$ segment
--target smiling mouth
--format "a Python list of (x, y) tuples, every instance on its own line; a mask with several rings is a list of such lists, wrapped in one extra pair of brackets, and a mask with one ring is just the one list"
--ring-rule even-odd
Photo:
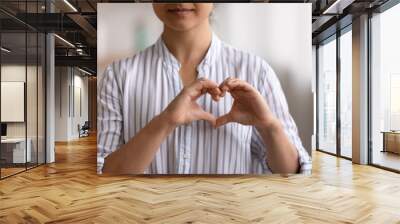
[(192, 9), (182, 8), (175, 8), (173, 9), (168, 9), (168, 12), (176, 15), (183, 15), (181, 16), (186, 15), (192, 13), (196, 10)]

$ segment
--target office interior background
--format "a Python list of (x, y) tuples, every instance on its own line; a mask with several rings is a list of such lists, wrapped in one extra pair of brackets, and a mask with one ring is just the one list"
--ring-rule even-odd
[[(400, 49), (400, 5), (398, 0), (306, 0), (296, 2), (312, 4), (312, 16), (313, 72), (310, 88), (314, 98), (314, 125), (312, 138), (314, 163), (313, 179), (305, 179), (309, 185), (316, 183), (318, 191), (329, 189), (337, 195), (351, 195), (358, 206), (367, 206), (368, 214), (350, 214), (345, 212), (335, 220), (351, 222), (369, 218), (388, 222), (400, 220), (396, 202), (388, 200), (387, 195), (396, 196), (399, 188), (398, 177), (400, 170), (400, 66), (398, 62)], [(51, 181), (52, 174), (72, 184), (80, 176), (91, 180), (80, 180), (75, 189), (94, 193), (82, 185), (101, 180), (95, 176), (96, 95), (97, 3), (118, 2), (128, 2), (132, 1), (70, 0), (1, 0), (0, 5), (0, 55), (1, 107), (0, 182), (2, 195), (13, 198), (8, 192), (17, 192), (24, 187), (10, 190), (8, 183), (27, 185), (35, 179)], [(357, 196), (371, 194), (372, 205), (367, 205), (369, 201), (363, 201)], [(340, 211), (340, 207), (319, 211), (322, 215)], [(5, 204), (0, 206), (5, 213), (10, 211)], [(358, 194), (350, 190), (361, 189), (362, 193)], [(250, 183), (259, 183), (252, 179), (245, 179)], [(384, 210), (375, 207), (387, 205)], [(295, 2), (273, 0), (269, 2)], [(329, 197), (331, 193), (318, 196)], [(307, 215), (307, 210), (299, 209)], [(312, 203), (304, 199), (305, 204)], [(326, 215), (329, 219), (335, 216)], [(180, 183), (184, 180), (174, 180)]]
[[(90, 132), (95, 132), (96, 122), (96, 31), (84, 16), (79, 14), (67, 15), (62, 12), (71, 12), (73, 6), (61, 1), (33, 1), (0, 1), (1, 70), (1, 128), (2, 138), (0, 147), (1, 163), (0, 174), (2, 178), (21, 172), (45, 163), (51, 163), (55, 161), (54, 143), (78, 139), (83, 132), (82, 127), (86, 128), (90, 127)], [(83, 29), (74, 21), (80, 21), (92, 29), (90, 35), (83, 33)], [(92, 13), (91, 21), (95, 26), (96, 16)], [(93, 4), (87, 4), (87, 12)]]
[[(358, 17), (354, 14), (350, 14), (337, 19), (336, 29), (327, 29), (318, 34), (314, 39), (314, 47), (316, 75), (316, 149), (343, 158), (351, 160), (357, 163), (367, 164), (398, 172), (400, 168), (399, 144), (400, 116), (400, 68), (396, 60), (400, 47), (399, 41), (400, 31), (398, 27), (400, 23), (400, 5), (390, 1)], [(350, 6), (349, 11), (356, 10)], [(370, 6), (372, 3), (362, 3)]]
[[(97, 1), (91, 1), (16, 1), (4, 0), (1, 4), (1, 96), (1, 126), (3, 139), (1, 146), (1, 178), (32, 168), (46, 162), (55, 162), (54, 142), (78, 139), (82, 126), (90, 125), (90, 132), (96, 132), (96, 55)], [(395, 57), (400, 47), (397, 41), (400, 36), (400, 32), (397, 28), (400, 18), (400, 7), (391, 1), (351, 1), (339, 4), (331, 9), (344, 11), (336, 15), (336, 11), (321, 13), (330, 3), (325, 1), (312, 2), (313, 55), (315, 74), (311, 79), (314, 96), (314, 122), (313, 149), (328, 153), (351, 160), (354, 152), (358, 155), (353, 161), (400, 171), (399, 143), (400, 117), (400, 69)], [(352, 143), (353, 124), (353, 115), (359, 117), (362, 127), (367, 133), (357, 151), (353, 152)], [(353, 80), (358, 77), (361, 88), (366, 90), (357, 103), (366, 103), (359, 113), (353, 113)], [(366, 57), (364, 61), (359, 61), (361, 68), (353, 68), (356, 53)], [(365, 69), (364, 77), (353, 75), (357, 69)], [(353, 21), (359, 22), (357, 29), (357, 36), (353, 37)], [(356, 41), (360, 48), (353, 54), (352, 49)], [(366, 43), (359, 43), (362, 37)]]

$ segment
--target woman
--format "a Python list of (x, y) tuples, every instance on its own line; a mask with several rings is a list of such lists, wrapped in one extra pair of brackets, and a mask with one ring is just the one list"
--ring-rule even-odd
[(213, 9), (213, 3), (181, 3), (177, 4), (153, 4), (154, 12), (164, 25), (164, 31), (156, 43), (133, 57), (115, 62), (107, 68), (99, 85), (98, 140), (98, 173), (127, 174), (232, 174), (255, 173), (304, 173), (311, 171), (311, 161), (300, 140), (295, 123), (289, 113), (287, 103), (276, 75), (267, 63), (260, 58), (234, 48), (224, 43), (212, 32), (209, 21), (209, 16)]

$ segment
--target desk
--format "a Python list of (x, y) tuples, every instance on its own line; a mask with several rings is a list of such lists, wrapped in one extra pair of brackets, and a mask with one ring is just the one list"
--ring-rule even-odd
[(400, 131), (384, 131), (383, 134), (383, 151), (381, 152), (390, 152), (398, 154), (400, 154)]
[(30, 162), (31, 160), (31, 148), (32, 142), (30, 138), (27, 138), (26, 142), (28, 143), (26, 149), (26, 153), (25, 150), (25, 138), (7, 138), (5, 139), (1, 139), (1, 159), (5, 160), (5, 163), (23, 163)]

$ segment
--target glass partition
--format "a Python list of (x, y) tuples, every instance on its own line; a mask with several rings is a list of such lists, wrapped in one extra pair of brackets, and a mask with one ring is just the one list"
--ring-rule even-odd
[(340, 123), (340, 140), (340, 154), (345, 157), (352, 158), (352, 38), (351, 25), (340, 37)]
[(46, 93), (45, 89), (46, 87), (45, 80), (46, 82), (45, 75), (46, 56), (45, 47), (46, 43), (45, 34), (41, 33), (38, 33), (38, 49), (37, 80), (37, 104), (38, 102), (37, 109), (37, 116), (38, 114), (37, 121), (37, 161), (39, 165), (45, 163), (46, 159), (46, 155), (45, 134), (45, 105)]
[[(1, 97), (0, 114), (1, 128), (0, 161), (0, 178), (4, 178), (36, 166), (45, 163), (45, 87), (45, 63), (46, 57), (45, 46), (46, 42), (45, 35), (38, 30), (14, 18), (12, 14), (6, 14), (0, 11), (0, 45), (1, 49), (0, 66), (0, 87)], [(44, 12), (43, 7), (44, 1), (12, 1), (7, 2), (1, 2), (0, 6), (16, 8), (16, 12), (20, 17), (24, 12), (33, 13), (40, 13)]]
[(27, 69), (26, 62), (27, 58), (26, 45), (26, 32), (16, 32), (14, 33), (2, 33), (1, 36), (1, 88), (1, 104), (0, 108), (1, 112), (2, 136), (1, 143), (1, 175), (4, 177), (26, 170), (26, 163), (31, 161), (31, 152), (26, 140), (27, 129), (26, 120), (26, 81)]
[(37, 48), (38, 36), (36, 32), (28, 32), (27, 35), (27, 92), (26, 104), (27, 118), (27, 150), (30, 151), (30, 160), (27, 164), (28, 169), (37, 165), (38, 151), (38, 143), (37, 139), (38, 125), (38, 99), (38, 90), (37, 86), (38, 82), (38, 65), (37, 67), (38, 59), (38, 50)]
[(336, 154), (336, 75), (336, 40), (334, 36), (331, 40), (318, 46), (318, 53), (318, 96), (318, 149), (327, 152)]

